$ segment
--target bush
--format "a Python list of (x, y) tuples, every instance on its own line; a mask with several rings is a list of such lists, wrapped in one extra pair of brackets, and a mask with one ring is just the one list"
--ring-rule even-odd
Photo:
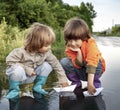
[(1, 43), (0, 50), (0, 61), (1, 63), (5, 63), (5, 59), (6, 57), (9, 53), (9, 52), (15, 48), (19, 47), (23, 44), (24, 38), (26, 31), (27, 30), (21, 31), (20, 30), (18, 27), (12, 27), (6, 23), (4, 17), (3, 20), (0, 25), (0, 30), (1, 28), (0, 33), (0, 45)]
[(7, 88), (8, 84), (6, 81), (7, 81), (5, 75), (5, 70), (6, 66), (5, 61), (6, 57), (10, 52), (12, 50), (15, 48), (20, 47), (22, 44), (23, 46), (24, 37), (26, 33), (27, 30), (21, 31), (20, 30), (18, 27), (12, 27), (9, 25), (7, 25), (7, 24), (4, 18), (3, 19), (0, 25), (0, 46), (1, 44), (0, 49), (0, 86), (1, 84), (0, 89), (0, 94), (3, 88), (3, 85), (5, 85), (4, 88)]

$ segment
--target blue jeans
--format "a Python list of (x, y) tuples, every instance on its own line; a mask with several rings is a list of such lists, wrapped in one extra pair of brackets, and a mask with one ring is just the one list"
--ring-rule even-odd
[[(72, 84), (78, 84), (76, 85), (81, 86), (81, 84), (80, 80), (85, 81), (87, 81), (88, 74), (86, 72), (86, 63), (84, 62), (83, 66), (79, 69), (73, 66), (73, 65), (70, 59), (68, 58), (62, 58), (60, 62), (65, 71), (66, 75), (71, 82), (72, 80)], [(101, 86), (101, 82), (99, 78), (101, 77), (102, 73), (102, 65), (101, 61), (99, 61), (98, 66), (97, 66), (94, 78), (94, 84), (96, 88), (102, 87)]]

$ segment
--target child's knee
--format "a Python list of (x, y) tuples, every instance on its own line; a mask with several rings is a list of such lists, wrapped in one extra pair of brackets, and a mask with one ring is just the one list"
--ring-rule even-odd
[(37, 75), (46, 76), (48, 76), (52, 70), (53, 70), (51, 65), (47, 62), (44, 62), (43, 64), (39, 66), (36, 70)]
[(73, 67), (71, 60), (68, 58), (63, 58), (60, 60), (60, 64), (62, 65), (63, 68), (69, 67), (68, 68), (72, 65)]
[(60, 60), (60, 63), (64, 68), (67, 64), (67, 58), (63, 58)]
[(48, 62), (44, 62), (43, 65), (43, 66), (46, 70), (51, 72), (52, 71), (52, 67), (51, 66)]
[(6, 74), (11, 80), (18, 81), (22, 81), (26, 79), (27, 79), (25, 71), (23, 68), (23, 67), (16, 65), (18, 66), (13, 66), (10, 68), (6, 70)]

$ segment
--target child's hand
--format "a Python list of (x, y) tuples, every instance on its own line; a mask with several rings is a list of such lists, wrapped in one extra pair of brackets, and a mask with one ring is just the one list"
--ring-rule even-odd
[(60, 85), (63, 87), (69, 86), (70, 85), (66, 82), (67, 83), (61, 83)]
[(76, 47), (72, 48), (74, 47), (69, 47), (69, 49), (76, 52), (80, 51), (80, 48)]
[(31, 76), (35, 76), (37, 74), (34, 72), (32, 72)]
[(88, 85), (88, 90), (89, 94), (93, 95), (96, 91), (96, 89), (94, 85)]

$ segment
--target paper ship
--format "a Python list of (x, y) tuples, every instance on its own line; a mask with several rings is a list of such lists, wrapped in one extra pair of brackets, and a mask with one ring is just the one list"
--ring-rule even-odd
[(63, 87), (54, 87), (53, 89), (57, 92), (73, 92), (76, 86), (77, 85), (69, 85), (71, 86)]

